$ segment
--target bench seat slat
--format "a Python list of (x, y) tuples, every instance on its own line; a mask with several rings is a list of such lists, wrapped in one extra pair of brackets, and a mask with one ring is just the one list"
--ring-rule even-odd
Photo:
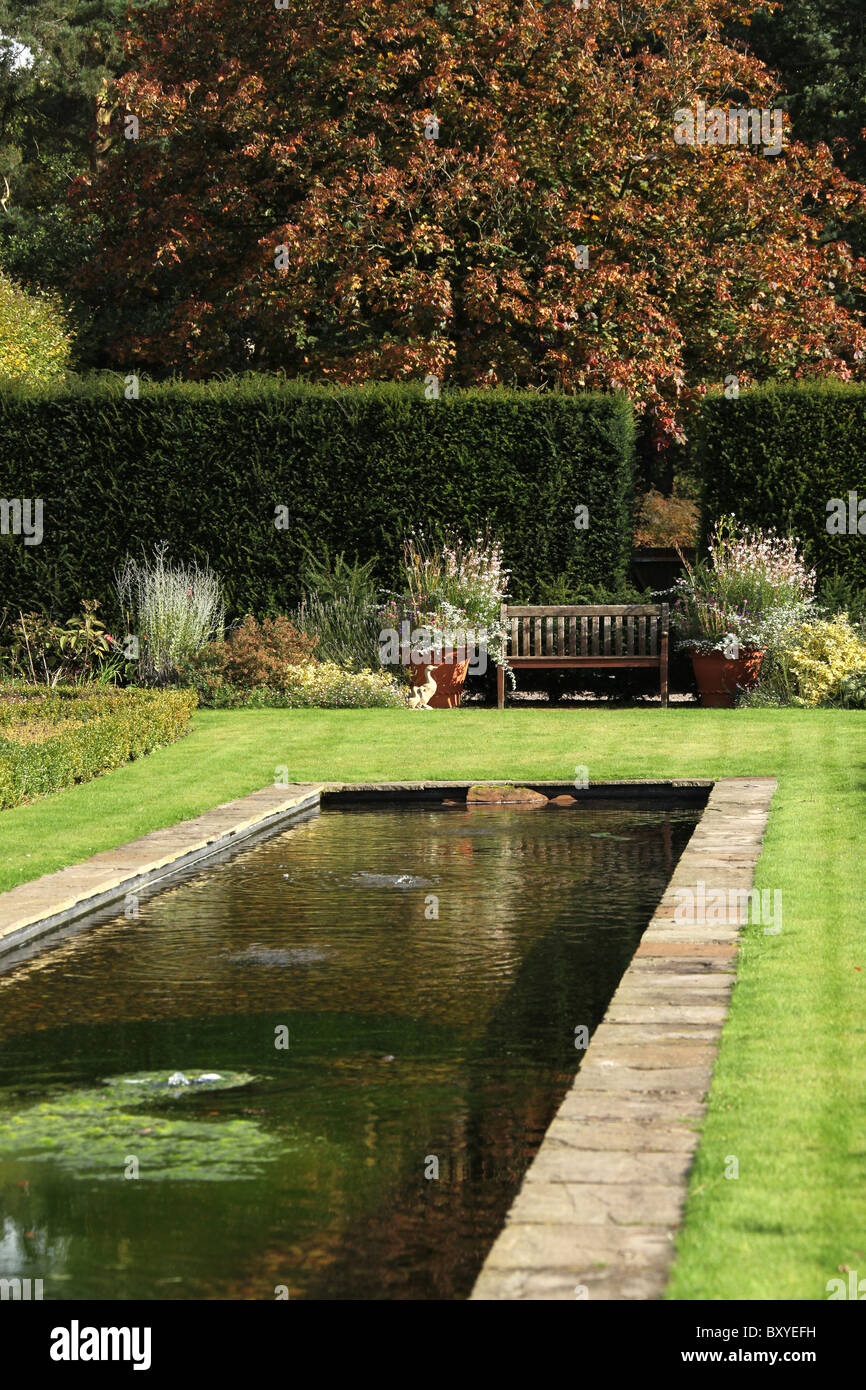
[(525, 617), (548, 616), (556, 617), (617, 615), (658, 616), (658, 605), (634, 604), (618, 605), (507, 605), (508, 617)]
[(579, 667), (596, 668), (612, 666), (629, 667), (658, 667), (659, 663), (658, 656), (616, 656), (590, 655), (584, 656), (549, 657), (545, 656), (511, 657), (508, 662), (514, 669)]

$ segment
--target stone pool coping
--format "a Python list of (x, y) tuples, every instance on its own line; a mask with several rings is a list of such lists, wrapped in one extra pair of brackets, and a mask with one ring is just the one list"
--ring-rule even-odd
[(45, 949), (52, 945), (51, 933), (80, 917), (87, 916), (110, 903), (162, 879), (176, 875), (213, 856), (291, 821), (319, 804), (321, 784), (298, 784), (287, 786), (268, 786), (250, 795), (220, 805), (205, 814), (150, 833), (138, 839), (97, 854), (80, 863), (31, 880), (0, 894), (0, 957), (45, 934)]
[(599, 1027), (594, 1032), (575, 1080), (549, 1127), (471, 1293), (472, 1300), (656, 1300), (662, 1297), (674, 1254), (673, 1239), (680, 1220), (734, 978), (740, 931), (737, 911), (723, 914), (725, 920), (688, 923), (674, 917), (684, 889), (752, 889), (776, 778), (728, 778), (715, 781), (706, 806)]

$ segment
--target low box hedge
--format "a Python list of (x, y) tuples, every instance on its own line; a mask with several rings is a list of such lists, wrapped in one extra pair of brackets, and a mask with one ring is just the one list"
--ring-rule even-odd
[(193, 690), (106, 689), (102, 690), (70, 687), (41, 692), (32, 687), (10, 684), (0, 689), (0, 809), (6, 809), (85, 780), (120, 766), (184, 735), (197, 700)]

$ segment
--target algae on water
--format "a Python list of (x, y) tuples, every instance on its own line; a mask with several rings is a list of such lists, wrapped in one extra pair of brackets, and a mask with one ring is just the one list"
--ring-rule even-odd
[(247, 1084), (255, 1078), (245, 1073), (221, 1072), (217, 1080), (202, 1081), (195, 1070), (169, 1085), (168, 1073), (143, 1073), (107, 1078), (100, 1088), (58, 1092), (43, 1101), (20, 1109), (0, 1111), (0, 1160), (49, 1161), (85, 1180), (122, 1180), (134, 1156), (139, 1180), (159, 1181), (246, 1180), (260, 1175), (261, 1164), (275, 1158), (275, 1139), (263, 1132), (257, 1123), (243, 1118), (218, 1118), (197, 1114), (194, 1099), (210, 1092), (224, 1092)]

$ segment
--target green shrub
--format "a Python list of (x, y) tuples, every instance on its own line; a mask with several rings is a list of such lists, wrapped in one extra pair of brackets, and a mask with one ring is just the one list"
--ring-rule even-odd
[[(284, 684), (289, 667), (297, 662), (314, 660), (315, 639), (310, 639), (285, 616), (264, 620), (261, 624), (251, 615), (247, 615), (237, 629), (225, 639), (211, 643), (178, 666), (179, 678), (196, 689), (201, 703), (213, 705), (220, 691), (226, 688), (243, 692), (260, 687), (279, 688)], [(223, 701), (224, 708), (233, 702), (228, 694)]]
[(866, 627), (866, 586), (862, 586), (838, 573), (834, 572), (823, 577), (818, 586), (818, 604), (829, 614), (845, 612), (854, 626)]
[[(374, 384), (348, 388), (303, 385), (260, 376), (210, 383), (142, 384), (139, 399), (125, 399), (122, 377), (71, 384), (54, 392), (0, 388), (0, 490), (3, 496), (44, 499), (44, 537), (40, 545), (24, 545), (22, 536), (0, 536), (0, 592), (15, 596), (20, 607), (60, 611), (69, 592), (109, 596), (117, 567), (131, 547), (148, 550), (165, 539), (172, 553), (210, 563), (224, 579), (228, 618), (288, 612), (303, 597), (305, 546), (312, 539), (374, 564), (379, 586), (398, 588), (404, 531), (411, 524), (432, 532), (439, 523), (473, 536), (488, 527), (502, 538), (512, 601), (531, 601), (551, 582), (618, 584), (625, 575), (631, 548), (634, 426), (631, 406), (623, 393), (573, 395), (500, 390), (444, 391), (438, 400), (426, 400), (423, 387)], [(588, 507), (589, 529), (575, 529), (577, 505)]]
[(365, 670), (358, 672), (348, 671), (330, 662), (307, 661), (287, 667), (279, 687), (259, 686), (247, 689), (225, 683), (214, 687), (201, 699), (201, 703), (213, 708), (391, 708), (406, 707), (406, 687), (380, 671)]
[(347, 670), (358, 671), (371, 668), (378, 662), (380, 623), (376, 608), (352, 595), (324, 598), (317, 593), (307, 594), (293, 614), (294, 623), (316, 644), (316, 655)]
[(856, 707), (866, 670), (866, 643), (852, 627), (844, 614), (838, 614), (831, 620), (814, 618), (791, 627), (777, 643), (762, 665), (760, 681), (756, 691), (745, 694), (740, 703), (748, 705), (793, 705), (803, 707), (815, 707), (820, 705)]
[(49, 691), (12, 683), (0, 687), (0, 810), (94, 777), (151, 751), (159, 745), (175, 741), (185, 733), (197, 700), (193, 690), (165, 690), (59, 687)]
[(714, 394), (702, 404), (692, 450), (702, 475), (702, 540), (704, 544), (718, 519), (731, 512), (746, 524), (796, 535), (803, 543), (807, 562), (817, 570), (819, 583), (833, 573), (860, 590), (866, 589), (866, 505), (859, 521), (863, 528), (854, 534), (830, 534), (827, 529), (829, 503), (836, 498), (847, 504), (851, 491), (866, 503), (866, 386), (825, 381), (762, 387), (744, 392), (737, 400)]
[(121, 645), (107, 630), (103, 622), (97, 616), (98, 600), (83, 602), (81, 613), (64, 622), (56, 621), (42, 613), (12, 614), (5, 608), (0, 616), (0, 672), (3, 678), (51, 685), (80, 681), (110, 681), (115, 679), (125, 666)]
[(624, 580), (615, 585), (595, 584), (581, 584), (575, 585), (559, 580), (541, 586), (533, 602), (548, 605), (598, 605), (647, 604), (655, 601), (653, 592), (650, 588), (640, 589)]
[(841, 681), (838, 694), (838, 704), (843, 708), (866, 709), (866, 668), (862, 668), (847, 675)]
[(378, 664), (380, 623), (372, 561), (348, 563), (342, 551), (332, 557), (327, 545), (321, 545), (318, 554), (306, 548), (301, 573), (305, 596), (292, 616), (296, 626), (316, 642), (316, 655), (349, 670), (358, 672)]
[(63, 308), (58, 298), (50, 294), (29, 292), (0, 272), (0, 377), (40, 384), (49, 383), (64, 376), (69, 362), (72, 338)]

